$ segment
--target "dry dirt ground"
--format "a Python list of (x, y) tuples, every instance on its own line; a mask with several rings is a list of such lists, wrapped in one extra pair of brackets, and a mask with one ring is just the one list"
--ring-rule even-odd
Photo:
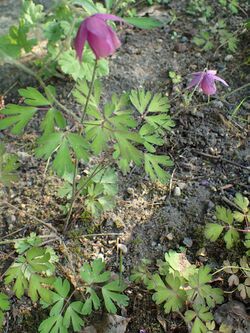
[[(172, 133), (166, 135), (166, 143), (160, 151), (170, 155), (174, 162), (174, 167), (170, 170), (171, 182), (166, 185), (153, 184), (136, 168), (127, 176), (120, 176), (120, 190), (115, 211), (106, 214), (94, 224), (83, 219), (75, 222), (74, 230), (65, 237), (65, 242), (72, 253), (72, 260), (76, 268), (85, 260), (102, 254), (111, 268), (118, 272), (116, 246), (117, 236), (82, 236), (91, 233), (120, 233), (119, 240), (128, 247), (128, 252), (124, 259), (124, 275), (126, 279), (142, 258), (160, 259), (168, 249), (178, 249), (185, 246), (187, 255), (192, 262), (198, 261), (197, 250), (206, 246), (208, 263), (217, 268), (226, 256), (224, 247), (217, 249), (206, 242), (203, 235), (204, 225), (213, 216), (215, 204), (223, 204), (223, 197), (231, 199), (237, 191), (249, 197), (249, 163), (250, 155), (248, 133), (249, 102), (244, 102), (238, 114), (239, 118), (232, 118), (231, 114), (240, 101), (247, 96), (247, 91), (243, 89), (224, 100), (223, 95), (249, 82), (248, 68), (244, 63), (248, 41), (246, 35), (240, 36), (240, 43), (236, 54), (229, 54), (223, 47), (215, 51), (202, 52), (190, 41), (197, 32), (198, 25), (197, 19), (187, 15), (185, 10), (187, 1), (172, 1), (172, 5), (156, 9), (156, 15), (168, 17), (170, 9), (177, 11), (177, 19), (173, 24), (153, 30), (145, 31), (129, 27), (119, 31), (123, 44), (121, 48), (111, 59), (111, 75), (103, 81), (107, 97), (114, 91), (119, 92), (140, 87), (157, 92), (162, 92), (170, 97), (171, 113), (176, 125)], [(37, 160), (32, 155), (37, 135), (37, 124), (35, 120), (22, 137), (16, 138), (6, 133), (0, 133), (0, 140), (6, 142), (9, 151), (17, 153), (20, 159), (19, 182), (13, 186), (8, 194), (11, 204), (20, 209), (19, 211), (9, 208), (2, 209), (0, 213), (0, 238), (22, 228), (14, 237), (22, 237), (34, 230), (38, 233), (45, 234), (49, 231), (37, 224), (33, 217), (44, 220), (60, 230), (63, 220), (60, 208), (61, 202), (56, 193), (61, 182), (49, 173), (44, 180), (45, 163)], [(230, 85), (228, 90), (218, 84), (218, 93), (211, 103), (206, 105), (206, 99), (202, 95), (197, 93), (189, 107), (185, 109), (182, 99), (168, 77), (168, 71), (173, 70), (183, 77), (178, 89), (185, 90), (189, 73), (205, 69), (207, 65), (212, 69), (217, 69), (219, 73)], [(127, 332), (135, 333), (144, 328), (148, 332), (163, 332), (159, 320), (159, 310), (152, 302), (150, 296), (135, 287), (131, 287), (131, 304), (126, 315), (131, 318)], [(28, 299), (19, 301), (13, 299), (12, 310), (8, 315), (9, 327), (8, 332), (37, 332), (37, 324), (41, 319), (41, 313), (33, 309)], [(5, 96), (6, 102), (17, 101), (16, 89), (36, 83), (12, 66), (3, 66), (0, 70), (0, 96), (15, 83), (15, 87)], [(0, 33), (6, 32), (8, 25), (13, 24), (18, 16), (18, 1), (0, 1)], [(64, 81), (52, 80), (60, 90), (60, 99), (73, 109), (77, 106), (67, 97), (73, 83), (66, 77)], [(177, 316), (166, 317), (167, 332), (187, 332), (185, 328)], [(0, 247), (1, 256), (8, 259), (1, 265), (2, 273), (13, 259), (8, 253), (13, 250), (9, 247)], [(244, 14), (232, 17), (224, 17), (235, 29), (242, 21)]]

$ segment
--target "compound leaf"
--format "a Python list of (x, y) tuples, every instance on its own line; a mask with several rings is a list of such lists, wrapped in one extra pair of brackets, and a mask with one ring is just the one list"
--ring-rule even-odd
[(171, 166), (174, 164), (173, 163), (168, 156), (157, 155), (149, 154), (151, 153), (146, 153), (144, 154), (145, 162), (145, 169), (146, 173), (150, 176), (151, 180), (155, 181), (159, 180), (160, 182), (165, 183), (169, 180), (169, 174), (159, 165), (166, 166)]
[(223, 301), (223, 291), (218, 288), (213, 288), (208, 284), (212, 281), (212, 276), (210, 273), (211, 269), (207, 266), (203, 267), (200, 267), (194, 274), (189, 276), (188, 281), (191, 289), (187, 290), (186, 292), (189, 300), (197, 305), (202, 305), (207, 306), (211, 308), (217, 304), (221, 304)]
[(154, 274), (150, 280), (148, 284), (148, 289), (152, 289), (156, 291), (153, 295), (153, 300), (158, 304), (164, 303), (164, 309), (167, 314), (173, 311), (179, 311), (182, 309), (186, 299), (186, 295), (185, 291), (181, 289), (181, 281), (178, 277), (174, 277), (171, 273), (166, 278), (166, 285), (158, 274)]
[(115, 303), (120, 307), (122, 306), (126, 307), (128, 304), (129, 298), (125, 295), (120, 293), (122, 293), (126, 288), (126, 286), (122, 281), (116, 280), (109, 283), (102, 287), (102, 293), (104, 300), (105, 306), (108, 312), (114, 314), (118, 311), (117, 310)]
[(239, 232), (235, 229), (231, 227), (226, 233), (225, 232), (224, 238), (226, 245), (227, 249), (229, 249), (233, 247), (235, 243), (237, 243), (240, 237), (239, 234)]
[(45, 106), (50, 105), (50, 101), (41, 94), (36, 88), (32, 87), (28, 87), (25, 89), (19, 89), (18, 91), (21, 96), (24, 97), (24, 101), (27, 105), (34, 106)]
[(63, 325), (67, 328), (69, 328), (72, 323), (73, 331), (75, 332), (79, 332), (84, 324), (84, 322), (78, 314), (79, 312), (81, 315), (81, 310), (83, 305), (82, 302), (78, 301), (77, 301), (70, 303), (70, 304), (65, 312), (63, 321)]
[(63, 325), (63, 317), (60, 313), (59, 315), (52, 316), (46, 319), (40, 324), (38, 329), (40, 333), (68, 333), (68, 329)]
[(233, 221), (233, 214), (231, 210), (226, 208), (222, 206), (216, 206), (216, 215), (217, 219), (227, 224), (232, 225)]
[(207, 223), (205, 229), (205, 237), (211, 241), (213, 242), (217, 240), (220, 236), (224, 228), (224, 227), (219, 224), (215, 223)]
[(108, 281), (110, 278), (110, 272), (106, 271), (104, 271), (105, 269), (105, 263), (99, 258), (100, 259), (95, 259), (91, 264), (85, 263), (84, 263), (80, 272), (80, 275), (83, 281), (90, 285), (94, 283), (102, 283)]
[(8, 104), (5, 109), (1, 110), (0, 113), (4, 115), (5, 115), (9, 116), (2, 119), (0, 119), (0, 130), (3, 130), (9, 127), (12, 127), (11, 132), (13, 134), (17, 135), (21, 134), (24, 128), (27, 124), (32, 118), (37, 111), (37, 108), (30, 106), (24, 106), (12, 104)]
[(96, 310), (97, 310), (100, 308), (100, 304), (101, 306), (100, 300), (96, 293), (94, 289), (88, 287), (85, 292), (89, 294), (89, 296), (86, 300), (83, 306), (81, 311), (83, 315), (89, 315), (92, 313), (93, 309)]

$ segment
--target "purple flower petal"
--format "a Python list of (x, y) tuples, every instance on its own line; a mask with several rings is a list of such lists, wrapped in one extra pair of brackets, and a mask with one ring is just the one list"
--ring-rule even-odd
[(101, 14), (97, 13), (85, 19), (80, 26), (75, 41), (75, 48), (78, 57), (81, 61), (83, 49), (86, 41), (87, 40), (90, 47), (93, 51), (97, 59), (108, 56), (112, 55), (121, 44), (120, 40), (110, 26), (106, 24), (105, 20), (122, 21), (124, 20), (114, 15), (108, 14)]
[(207, 95), (212, 95), (216, 93), (216, 88), (214, 80), (213, 75), (209, 74), (206, 73), (203, 78), (201, 83), (200, 86), (203, 92)]
[(87, 31), (98, 36), (102, 38), (105, 38), (109, 32), (108, 33), (107, 25), (104, 21), (99, 18), (95, 17), (96, 16), (91, 16), (85, 20), (86, 24)]
[(207, 70), (206, 74), (207, 72), (207, 74), (216, 75), (217, 73), (217, 71), (215, 70)]
[(95, 55), (97, 59), (111, 55), (115, 52), (115, 47), (113, 47), (113, 43), (112, 40), (109, 35), (105, 37), (105, 39), (98, 36), (89, 32), (88, 35), (88, 42)]
[(222, 82), (225, 86), (229, 86), (226, 81), (220, 78), (219, 76), (215, 75), (214, 76), (214, 80), (216, 80)]
[(204, 72), (199, 72), (191, 74), (193, 75), (193, 77), (191, 81), (188, 85), (187, 88), (193, 88), (191, 87), (196, 86), (200, 84), (204, 75)]
[(87, 39), (87, 31), (86, 26), (84, 21), (80, 26), (78, 31), (74, 43), (75, 48), (78, 59), (81, 61), (84, 47), (85, 43)]
[(117, 38), (117, 34), (113, 31), (111, 27), (108, 26), (107, 28), (108, 28), (110, 35), (109, 35), (112, 41), (113, 47), (116, 49), (120, 47), (121, 45), (121, 43), (118, 37)]

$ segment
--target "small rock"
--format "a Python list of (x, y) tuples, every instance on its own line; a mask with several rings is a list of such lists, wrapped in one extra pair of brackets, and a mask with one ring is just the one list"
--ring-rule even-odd
[(20, 151), (19, 151), (15, 154), (18, 156), (19, 160), (24, 161), (28, 160), (28, 159), (32, 156), (28, 154), (28, 153)]
[(8, 224), (12, 224), (16, 222), (16, 216), (15, 215), (11, 215), (7, 217), (7, 222)]
[(220, 101), (218, 100), (214, 100), (213, 103), (213, 105), (219, 109), (223, 109), (224, 108), (224, 104)]
[(230, 54), (226, 56), (224, 60), (227, 62), (232, 61), (234, 57), (232, 56), (234, 55), (230, 55)]
[(183, 43), (176, 43), (174, 47), (174, 50), (179, 53), (183, 53), (187, 51), (187, 45)]
[(250, 103), (246, 102), (245, 103), (244, 101), (243, 106), (246, 110), (250, 110)]
[(217, 192), (217, 190), (215, 186), (210, 186), (211, 191), (216, 192)]
[(182, 36), (181, 38), (181, 42), (184, 43), (188, 42), (188, 38), (186, 36)]
[(171, 239), (172, 241), (174, 237), (172, 233), (168, 233), (166, 236), (167, 239), (171, 241)]
[(181, 196), (181, 190), (179, 186), (176, 186), (174, 190), (174, 196), (178, 197)]
[(250, 175), (248, 178), (248, 184), (250, 184)]
[(179, 182), (178, 185), (178, 187), (182, 190), (186, 188), (187, 186), (187, 184), (183, 182)]
[(192, 247), (193, 243), (193, 240), (191, 238), (187, 237), (186, 236), (183, 240), (183, 244), (188, 247), (190, 247), (188, 248)]
[(210, 210), (214, 208), (215, 204), (210, 200), (209, 199), (208, 206), (209, 211)]
[(198, 109), (192, 109), (190, 113), (192, 114), (190, 115), (192, 115), (199, 118), (204, 118), (204, 113), (199, 111), (196, 110)]

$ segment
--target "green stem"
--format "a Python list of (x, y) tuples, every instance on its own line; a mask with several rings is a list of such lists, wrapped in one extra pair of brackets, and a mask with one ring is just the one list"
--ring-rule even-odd
[[(76, 200), (76, 179), (78, 168), (79, 159), (76, 157), (73, 177), (72, 192), (70, 205), (64, 227), (64, 233), (67, 230), (72, 213), (74, 204)], [(98, 62), (96, 58), (95, 62), (90, 85), (88, 93), (85, 104), (80, 121), (81, 126), (79, 131), (79, 135), (81, 135), (83, 131), (83, 123), (87, 110), (90, 99), (92, 92), (94, 84), (96, 73)]]
[(120, 254), (119, 259), (119, 284), (121, 284), (122, 279), (123, 263), (123, 254), (121, 249), (119, 249)]
[[(96, 73), (98, 62), (97, 58), (95, 61), (92, 77), (88, 93), (86, 100), (85, 106), (83, 112), (82, 111), (81, 121), (81, 125), (84, 120), (87, 110), (87, 109), (89, 103), (93, 88), (95, 79)], [(80, 133), (81, 134), (83, 129), (84, 128), (81, 128)]]
[(215, 275), (222, 271), (226, 269), (239, 269), (245, 271), (250, 272), (250, 268), (243, 267), (237, 266), (226, 266), (222, 267), (222, 268), (218, 270), (211, 274), (214, 275)]
[[(16, 239), (10, 239), (2, 241), (0, 241), (0, 245), (5, 245), (15, 243), (19, 241), (22, 241), (28, 239), (26, 238), (18, 238)], [(37, 237), (40, 237), (38, 238), (44, 239), (51, 238), (55, 238), (55, 235), (41, 235)]]

